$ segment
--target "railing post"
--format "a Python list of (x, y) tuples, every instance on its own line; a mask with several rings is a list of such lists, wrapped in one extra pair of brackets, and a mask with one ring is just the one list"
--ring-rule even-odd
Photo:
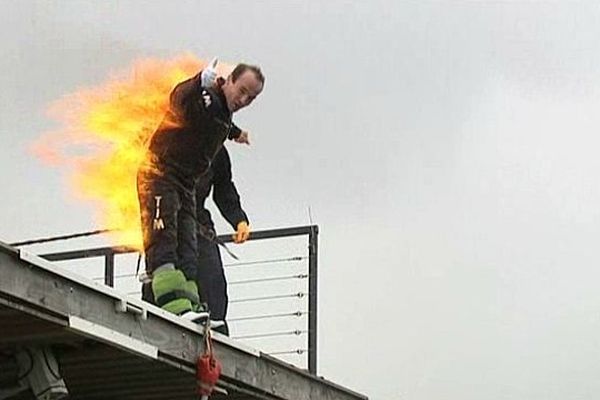
[(317, 311), (318, 295), (317, 297), (318, 285), (318, 226), (314, 225), (310, 226), (309, 239), (309, 304), (308, 327), (308, 369), (310, 373), (317, 374), (317, 324), (318, 318)]
[(111, 252), (112, 253), (106, 253), (105, 256), (104, 282), (107, 286), (114, 287), (114, 266), (115, 254)]

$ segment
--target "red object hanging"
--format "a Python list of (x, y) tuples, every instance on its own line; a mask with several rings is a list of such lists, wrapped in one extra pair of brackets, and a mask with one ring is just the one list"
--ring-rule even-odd
[(210, 396), (220, 376), (222, 368), (219, 360), (215, 357), (213, 352), (210, 325), (210, 319), (206, 324), (204, 333), (205, 345), (204, 354), (198, 357), (197, 362), (197, 393), (202, 396), (203, 399)]
[(220, 376), (222, 367), (219, 361), (211, 354), (204, 354), (197, 359), (197, 391), (199, 395), (210, 396)]

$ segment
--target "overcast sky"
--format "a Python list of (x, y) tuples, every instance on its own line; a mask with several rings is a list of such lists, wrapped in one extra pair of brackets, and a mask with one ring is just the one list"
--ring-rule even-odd
[(188, 50), (200, 57), (259, 63), (267, 76), (265, 91), (253, 105), (235, 118), (254, 135), (252, 148), (230, 146), (237, 184), (255, 229), (308, 224), (308, 206), (320, 229), (320, 374), (378, 400), (487, 399), (596, 399), (600, 397), (600, 259), (598, 243), (600, 231), (599, 140), (600, 116), (600, 7), (593, 2), (337, 1), (2, 1), (0, 20), (0, 125), (3, 139), (0, 154), (3, 205), (0, 209), (0, 240), (7, 241), (97, 228), (91, 207), (69, 198), (62, 171), (41, 164), (26, 151), (30, 142), (55, 125), (44, 112), (50, 102), (81, 87), (97, 84), (141, 57), (170, 58)]

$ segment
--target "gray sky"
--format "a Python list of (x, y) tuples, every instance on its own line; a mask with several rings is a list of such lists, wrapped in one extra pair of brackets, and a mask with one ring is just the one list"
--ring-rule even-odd
[(320, 225), (320, 374), (378, 400), (389, 399), (597, 399), (600, 395), (600, 302), (597, 240), (600, 233), (600, 202), (598, 140), (600, 94), (599, 5), (581, 2), (329, 1), (178, 2), (4, 1), (0, 22), (1, 99), (0, 120), (3, 142), (0, 150), (4, 203), (0, 210), (0, 239), (5, 241), (96, 228), (90, 207), (68, 197), (62, 172), (37, 163), (27, 152), (28, 143), (54, 126), (43, 110), (59, 96), (98, 82), (141, 57), (173, 57), (186, 50), (205, 58), (259, 62), (267, 77), (265, 93), (236, 119), (254, 134), (251, 149), (230, 146), (237, 183), (255, 229), (307, 224), (310, 205), (314, 221)]

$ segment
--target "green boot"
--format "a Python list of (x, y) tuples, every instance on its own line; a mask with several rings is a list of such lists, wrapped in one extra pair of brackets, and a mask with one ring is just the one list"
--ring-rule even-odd
[[(165, 310), (178, 315), (193, 310), (193, 305), (187, 287), (187, 281), (182, 271), (174, 269), (174, 267), (160, 267), (153, 273), (152, 288), (156, 304)], [(196, 291), (196, 297), (198, 296)]]
[(187, 296), (190, 300), (192, 304), (192, 311), (202, 311), (200, 306), (200, 302), (199, 291), (197, 285), (198, 284), (194, 281), (188, 280), (185, 284), (185, 289)]
[(185, 285), (186, 297), (190, 298), (192, 306), (192, 311), (187, 311), (181, 314), (182, 318), (192, 321), (192, 322), (202, 324), (208, 319), (210, 315), (200, 302), (199, 293), (196, 282), (194, 281), (187, 281)]

